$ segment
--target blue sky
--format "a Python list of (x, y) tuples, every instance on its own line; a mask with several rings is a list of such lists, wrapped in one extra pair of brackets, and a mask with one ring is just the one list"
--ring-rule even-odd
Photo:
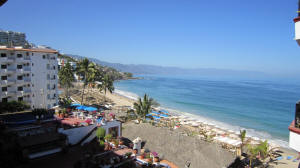
[(104, 61), (132, 64), (146, 64), (192, 68), (221, 68), (243, 70), (252, 70), (285, 75), (300, 74), (300, 49), (294, 40), (294, 26), (293, 19), (297, 14), (297, 0), (203, 0), (96, 0), (92, 1), (66, 0), (51, 0), (46, 1), (36, 0), (8, 0), (6, 4), (0, 8), (0, 29), (25, 32), (29, 41), (38, 44), (48, 45), (63, 52), (97, 58)]

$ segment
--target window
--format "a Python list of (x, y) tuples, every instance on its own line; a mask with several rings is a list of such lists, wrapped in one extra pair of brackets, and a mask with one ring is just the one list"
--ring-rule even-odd
[(56, 103), (54, 103), (53, 106), (56, 106)]
[(32, 87), (34, 87), (34, 84), (32, 84)]
[(50, 64), (47, 64), (47, 68), (49, 71), (50, 67)]
[(7, 76), (1, 76), (1, 80), (7, 80)]
[(17, 76), (17, 80), (23, 80), (23, 76)]
[(56, 68), (54, 65), (53, 67), (54, 71)]
[(26, 56), (29, 56), (29, 52), (26, 52)]
[(14, 55), (13, 51), (11, 54), (10, 52), (10, 55)]
[(47, 99), (50, 99), (50, 94), (47, 94)]
[(50, 84), (47, 84), (47, 89), (50, 90)]
[(54, 83), (53, 88), (54, 91), (56, 89), (56, 85)]
[(7, 57), (6, 53), (1, 53), (1, 57)]
[(23, 91), (23, 87), (21, 86), (22, 87), (18, 87), (17, 90), (19, 91)]
[(22, 54), (17, 54), (17, 58), (22, 58), (23, 57)]
[(32, 57), (34, 54), (35, 53), (32, 53)]
[(2, 102), (8, 102), (8, 99), (6, 98), (2, 98)]
[(56, 75), (53, 75), (53, 80), (55, 80), (56, 79)]
[(18, 101), (23, 101), (23, 97), (18, 97)]
[(53, 97), (56, 98), (56, 94), (53, 94)]
[(47, 78), (49, 81), (50, 77), (50, 74), (47, 74)]
[(34, 63), (32, 63), (32, 66), (34, 66)]
[(3, 92), (7, 91), (7, 87), (2, 87), (2, 92)]
[(17, 69), (22, 69), (23, 66), (21, 65), (17, 65)]
[(43, 55), (43, 59), (47, 58), (45, 57), (47, 56)]
[(33, 76), (34, 76), (33, 72), (32, 75)]
[(7, 69), (7, 65), (1, 65), (1, 69)]

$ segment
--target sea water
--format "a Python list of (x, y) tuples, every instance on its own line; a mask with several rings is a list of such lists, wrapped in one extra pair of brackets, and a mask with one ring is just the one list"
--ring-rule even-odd
[(238, 131), (241, 129), (246, 129), (249, 135), (268, 140), (284, 147), (287, 147), (289, 134), (288, 127), (293, 120), (295, 112), (295, 104), (300, 98), (300, 83), (294, 82), (284, 82), (281, 80), (269, 80), (225, 79), (210, 78), (167, 76), (143, 76), (143, 79), (133, 80), (124, 80), (115, 83), (116, 92), (124, 96), (134, 99), (142, 96), (146, 93), (160, 103), (161, 107), (179, 112), (183, 114), (189, 115), (206, 122), (215, 124), (223, 128)]

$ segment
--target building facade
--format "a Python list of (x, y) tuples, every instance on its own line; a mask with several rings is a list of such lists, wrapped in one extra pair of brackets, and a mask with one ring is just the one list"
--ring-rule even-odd
[(16, 32), (10, 31), (0, 31), (0, 45), (3, 46), (10, 46), (8, 47), (16, 46), (22, 46), (24, 47), (29, 45), (27, 41), (26, 42), (26, 37), (25, 33)]
[(58, 104), (58, 92), (57, 85), (58, 81), (57, 78), (58, 68), (57, 57), (58, 53), (56, 50), (43, 48), (35, 48), (25, 49), (21, 47), (15, 47), (9, 48), (3, 45), (0, 49), (0, 61), (1, 67), (0, 71), (1, 77), (1, 97), (0, 101), (5, 102), (14, 100), (19, 101), (24, 101), (28, 103), (32, 108), (50, 108)]

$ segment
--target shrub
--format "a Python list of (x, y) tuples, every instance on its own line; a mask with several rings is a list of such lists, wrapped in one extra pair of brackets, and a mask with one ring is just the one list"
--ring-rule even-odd
[(99, 127), (96, 132), (96, 136), (101, 143), (100, 139), (101, 140), (103, 140), (105, 136), (106, 132), (104, 128), (100, 127)]

